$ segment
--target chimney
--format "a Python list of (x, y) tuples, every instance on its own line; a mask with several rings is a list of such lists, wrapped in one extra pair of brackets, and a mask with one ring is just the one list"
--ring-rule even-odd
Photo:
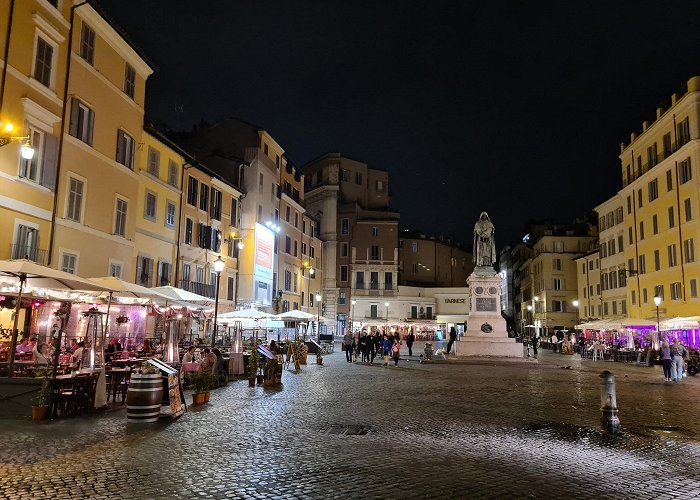
[(656, 110), (656, 118), (659, 119), (664, 112), (664, 109), (660, 107), (659, 106)]
[(642, 124), (642, 131), (646, 131), (648, 129), (650, 122), (645, 120)]

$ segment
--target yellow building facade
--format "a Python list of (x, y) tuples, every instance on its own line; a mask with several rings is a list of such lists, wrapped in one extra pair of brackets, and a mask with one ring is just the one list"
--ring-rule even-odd
[[(0, 94), (0, 121), (4, 123), (0, 133), (3, 138), (24, 137), (29, 139), (35, 152), (31, 160), (22, 159), (19, 146), (27, 140), (12, 140), (0, 148), (0, 230), (6, 238), (0, 248), (0, 259), (25, 258), (47, 265), (56, 179), (63, 98), (65, 86), (67, 42), (70, 27), (66, 19), (70, 9), (66, 6), (59, 10), (48, 2), (38, 0), (12, 3), (8, 0), (1, 0), (0, 5), (0, 54), (3, 72)], [(11, 130), (4, 129), (7, 124), (13, 125)]]
[(652, 319), (656, 318), (655, 296), (661, 298), (660, 317), (692, 316), (700, 314), (700, 300), (698, 296), (698, 281), (700, 277), (700, 264), (695, 254), (700, 232), (700, 118), (700, 76), (688, 80), (685, 94), (672, 94), (669, 109), (657, 108), (655, 122), (643, 122), (641, 134), (632, 134), (630, 143), (621, 145), (620, 159), (623, 188), (619, 191), (624, 211), (624, 251), (627, 274), (631, 274), (627, 282), (627, 301), (631, 316)]

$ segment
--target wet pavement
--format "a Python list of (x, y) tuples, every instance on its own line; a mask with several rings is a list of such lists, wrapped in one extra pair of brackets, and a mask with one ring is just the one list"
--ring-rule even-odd
[[(297, 373), (284, 371), (282, 389), (250, 388), (244, 379), (212, 392), (211, 402), (168, 424), (127, 425), (125, 409), (115, 409), (92, 417), (79, 417), (42, 423), (14, 420), (1, 421), (3, 445), (0, 451), (0, 497), (7, 498), (596, 498), (700, 498), (700, 377), (688, 377), (682, 384), (665, 383), (660, 368), (590, 360), (543, 351), (538, 360), (454, 360), (421, 365), (416, 357), (402, 360), (397, 368), (346, 362), (343, 352), (324, 356), (324, 366), (310, 364)], [(613, 437), (600, 431), (600, 371), (615, 372), (622, 433)]]

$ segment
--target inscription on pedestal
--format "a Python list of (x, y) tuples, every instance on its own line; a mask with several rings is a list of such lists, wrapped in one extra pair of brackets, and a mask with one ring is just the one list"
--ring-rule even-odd
[(476, 297), (475, 300), (476, 311), (497, 311), (497, 298), (488, 298)]

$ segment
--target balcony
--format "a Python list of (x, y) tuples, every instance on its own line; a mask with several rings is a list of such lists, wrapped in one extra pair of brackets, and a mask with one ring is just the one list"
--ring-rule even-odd
[(215, 285), (189, 281), (181, 280), (179, 284), (179, 287), (184, 290), (213, 299), (215, 298), (216, 289)]
[(28, 247), (25, 245), (11, 245), (11, 259), (26, 259), (41, 265), (47, 265), (48, 259), (48, 254), (47, 250)]
[(392, 283), (383, 283), (385, 284), (377, 283), (356, 283), (352, 289), (352, 293), (363, 296), (379, 296), (396, 295), (397, 289)]

